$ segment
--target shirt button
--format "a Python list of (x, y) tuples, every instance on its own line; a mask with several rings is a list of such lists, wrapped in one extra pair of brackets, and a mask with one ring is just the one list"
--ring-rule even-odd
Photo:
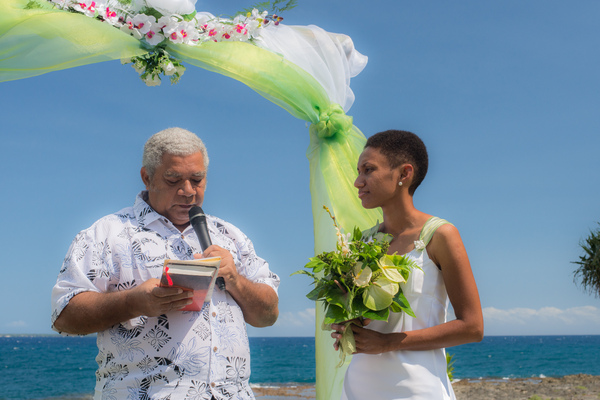
[(216, 385), (216, 383), (212, 382), (211, 384), (211, 388), (212, 386), (214, 388)]
[(182, 233), (181, 238), (181, 239), (185, 239), (185, 237)]
[(217, 313), (216, 315), (216, 312), (212, 312), (212, 316), (215, 317), (216, 317)]
[(214, 352), (217, 352), (217, 348), (216, 345), (213, 349)]

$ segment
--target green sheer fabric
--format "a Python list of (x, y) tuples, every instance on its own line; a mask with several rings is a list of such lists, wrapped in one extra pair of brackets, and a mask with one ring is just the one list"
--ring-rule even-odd
[[(248, 43), (238, 42), (219, 42), (193, 46), (169, 44), (166, 49), (173, 56), (185, 62), (238, 80), (298, 118), (310, 122), (310, 143), (307, 153), (310, 169), (310, 185), (314, 223), (315, 254), (335, 249), (336, 236), (332, 221), (323, 209), (324, 204), (334, 213), (340, 226), (349, 232), (356, 226), (363, 229), (373, 226), (381, 217), (380, 211), (363, 209), (353, 186), (357, 160), (366, 140), (363, 134), (352, 123), (352, 118), (346, 115), (340, 106), (331, 102), (325, 90), (311, 75), (279, 55)], [(109, 25), (82, 15), (51, 9), (41, 0), (32, 9), (29, 0), (0, 0), (0, 82), (30, 77), (50, 72), (87, 64), (142, 55), (148, 52), (138, 41)], [(340, 397), (345, 367), (337, 368), (338, 354), (333, 349), (330, 331), (320, 330), (324, 312), (320, 304), (316, 304), (316, 336), (317, 400), (328, 400)]]
[(103, 22), (82, 15), (54, 9), (47, 1), (9, 0), (0, 0), (0, 82), (32, 77), (46, 73), (99, 62), (131, 57), (149, 52), (142, 47), (140, 41)]

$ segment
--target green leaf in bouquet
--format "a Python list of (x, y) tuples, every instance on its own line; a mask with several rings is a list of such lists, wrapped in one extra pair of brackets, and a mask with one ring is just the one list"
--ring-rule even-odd
[(305, 268), (312, 269), (314, 274), (322, 271), (324, 268), (328, 266), (328, 264), (317, 257), (316, 257), (309, 258), (310, 262), (305, 265)]
[(327, 303), (338, 306), (344, 309), (348, 308), (348, 293), (344, 293), (338, 288), (337, 290), (333, 289), (328, 291), (325, 298)]
[(353, 234), (352, 241), (361, 243), (360, 242), (362, 238), (362, 231), (357, 227), (355, 227), (354, 230)]
[(349, 319), (348, 315), (345, 310), (338, 306), (332, 304), (328, 304), (327, 308), (323, 322), (323, 324), (328, 325), (343, 322)]
[(370, 310), (365, 306), (363, 299), (363, 290), (360, 290), (355, 293), (351, 303), (352, 305), (352, 309), (350, 315), (352, 319), (356, 318), (363, 317), (365, 313)]
[(387, 321), (389, 317), (390, 308), (386, 307), (385, 309), (379, 310), (378, 311), (370, 310), (364, 313), (364, 318), (368, 318), (374, 320), (380, 320)]
[(393, 301), (389, 308), (392, 312), (396, 312), (397, 313), (402, 312), (402, 309), (399, 304), (394, 301)]
[(314, 274), (308, 271), (304, 270), (300, 270), (296, 271), (289, 276), (291, 276), (295, 275), (304, 274), (309, 276), (316, 280), (317, 278)]
[(392, 308), (399, 308), (401, 310), (397, 311), (395, 309), (391, 310), (395, 312), (400, 312), (400, 311), (405, 312), (408, 315), (414, 318), (416, 318), (416, 316), (409, 303), (402, 291), (403, 290), (399, 290), (397, 294), (395, 296), (392, 305), (393, 303)]
[(373, 239), (379, 242), (385, 242), (389, 244), (393, 239), (393, 237), (392, 235), (381, 232), (377, 232), (373, 237)]
[(340, 275), (348, 273), (353, 267), (355, 263), (353, 259), (347, 259), (345, 260), (341, 260), (338, 265), (339, 265)]
[(324, 286), (316, 284), (314, 289), (309, 292), (306, 296), (309, 299), (315, 301), (319, 300), (322, 297), (323, 287)]

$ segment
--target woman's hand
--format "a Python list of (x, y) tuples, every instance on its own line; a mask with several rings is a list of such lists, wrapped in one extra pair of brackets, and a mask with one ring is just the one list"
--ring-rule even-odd
[[(361, 353), (370, 354), (379, 354), (388, 351), (389, 339), (387, 334), (384, 334), (368, 329), (363, 328), (371, 323), (371, 319), (353, 319), (355, 320), (348, 321), (338, 324), (332, 324), (331, 328), (335, 331), (330, 334), (332, 338), (336, 339), (333, 346), (336, 351), (338, 351), (340, 346), (339, 342), (342, 337), (345, 330), (348, 329), (352, 329), (356, 350), (353, 354)], [(351, 321), (351, 325), (347, 323)]]
[(354, 322), (348, 325), (342, 324), (332, 324), (331, 328), (335, 331), (331, 333), (331, 337), (335, 339), (334, 347), (335, 351), (339, 349), (339, 342), (343, 334), (346, 329), (352, 329), (356, 350), (353, 354), (363, 353), (366, 354), (380, 354), (389, 350), (389, 335), (385, 334), (369, 329), (365, 329), (364, 326), (366, 326), (372, 321), (369, 319), (361, 320), (357, 319), (350, 322)]

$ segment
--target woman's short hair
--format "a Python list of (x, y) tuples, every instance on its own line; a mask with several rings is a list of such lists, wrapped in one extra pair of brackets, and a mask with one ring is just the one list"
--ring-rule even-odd
[(169, 154), (177, 156), (188, 156), (200, 152), (202, 153), (205, 170), (208, 170), (209, 159), (206, 148), (202, 140), (195, 134), (187, 130), (180, 128), (174, 127), (160, 131), (149, 138), (145, 144), (144, 148), (142, 164), (151, 179), (154, 175), (156, 169), (161, 163), (164, 154)]
[(415, 169), (413, 182), (409, 188), (409, 193), (412, 195), (424, 179), (428, 169), (428, 155), (426, 147), (422, 140), (418, 136), (411, 132), (398, 130), (388, 130), (375, 134), (367, 139), (365, 148), (369, 147), (377, 149), (385, 156), (391, 168), (395, 168), (405, 164), (411, 164)]

